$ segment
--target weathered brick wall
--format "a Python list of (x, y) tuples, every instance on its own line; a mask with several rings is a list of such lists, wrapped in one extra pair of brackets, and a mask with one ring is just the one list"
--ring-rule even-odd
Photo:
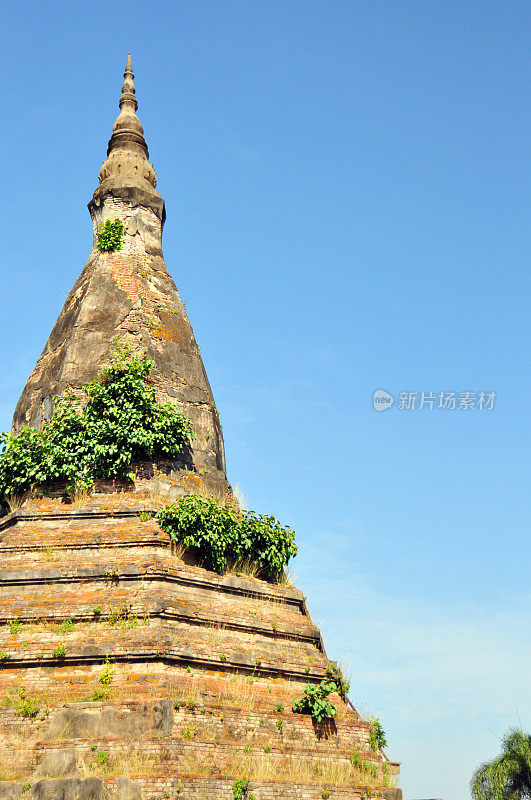
[[(233, 780), (248, 775), (255, 798), (322, 798), (323, 788), (339, 798), (377, 797), (399, 766), (387, 763), (369, 747), (369, 725), (337, 695), (330, 696), (339, 711), (335, 721), (319, 724), (291, 710), (293, 699), (301, 697), (306, 682), (322, 680), (328, 663), (319, 632), (308, 617), (302, 593), (294, 587), (275, 585), (247, 575), (211, 573), (175, 549), (153, 519), (140, 514), (145, 498), (95, 493), (82, 507), (70, 509), (54, 498), (32, 499), (0, 523), (0, 797), (22, 796), (49, 798), (113, 797), (142, 799), (169, 796), (201, 799), (231, 797)], [(376, 776), (353, 767), (348, 756), (355, 751), (376, 768)]]
[[(0, 800), (11, 800), (28, 797), (38, 800), (54, 800), (59, 797), (63, 800), (133, 800), (156, 800), (184, 798), (191, 800), (233, 800), (232, 780), (220, 778), (205, 779), (188, 777), (178, 778), (168, 777), (150, 778), (136, 775), (134, 779), (124, 778), (113, 779), (97, 778), (65, 778), (53, 780), (42, 779), (33, 785), (27, 794), (21, 794), (22, 783), (18, 783), (11, 787), (0, 787)], [(261, 781), (251, 781), (249, 790), (257, 800), (321, 800), (323, 793), (322, 786), (306, 786), (302, 784), (279, 784)], [(351, 788), (336, 788), (329, 796), (335, 800), (358, 800), (367, 796), (362, 791)], [(401, 800), (401, 790), (383, 789), (380, 796), (385, 800)]]
[[(224, 449), (219, 417), (194, 334), (183, 303), (164, 262), (161, 246), (161, 222), (152, 209), (117, 198), (109, 194), (98, 207), (92, 207), (93, 229), (93, 246), (88, 262), (69, 295), (40, 358), (28, 381), (15, 411), (14, 425), (16, 429), (25, 424), (40, 425), (53, 411), (52, 397), (68, 390), (82, 398), (81, 386), (96, 377), (101, 366), (109, 361), (114, 336), (125, 338), (138, 348), (146, 350), (155, 364), (152, 378), (160, 400), (174, 402), (193, 421), (197, 437), (192, 444), (192, 463), (209, 487), (221, 491), (226, 487)], [(97, 230), (105, 220), (119, 218), (126, 225), (122, 250), (101, 253), (97, 245)]]

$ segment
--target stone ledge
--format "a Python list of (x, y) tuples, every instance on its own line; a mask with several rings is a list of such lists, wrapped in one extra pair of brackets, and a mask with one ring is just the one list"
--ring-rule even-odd
[[(164, 534), (144, 539), (132, 538), (128, 540), (124, 539), (119, 540), (110, 538), (106, 539), (102, 538), (97, 542), (71, 542), (61, 545), (53, 544), (54, 551), (61, 550), (95, 550), (107, 548), (112, 549), (118, 548), (145, 547), (157, 546), (166, 549), (170, 546), (166, 541), (162, 541)], [(4, 553), (37, 552), (42, 552), (45, 547), (41, 544), (28, 544), (22, 547), (18, 544), (14, 545), (10, 545), (0, 544), (0, 554)]]
[[(259, 585), (253, 580), (230, 575), (221, 575), (205, 570), (205, 576), (194, 575), (183, 569), (176, 568), (172, 573), (163, 570), (144, 572), (130, 570), (111, 577), (116, 582), (142, 580), (147, 579), (190, 586), (211, 591), (218, 591), (282, 604), (295, 606), (302, 614), (307, 615), (303, 594), (300, 590), (290, 587), (278, 587), (276, 592), (266, 590), (267, 583), (263, 582)], [(93, 581), (109, 582), (110, 576), (95, 568), (81, 568), (78, 574), (64, 574), (53, 568), (48, 569), (54, 576), (38, 575), (38, 570), (20, 570), (15, 578), (6, 571), (0, 571), (0, 586), (19, 585), (25, 586), (55, 583), (85, 583), (88, 577)], [(44, 573), (48, 570), (44, 569), (40, 573)], [(19, 547), (18, 552), (23, 549)]]
[[(233, 631), (248, 634), (252, 636), (258, 635), (275, 640), (283, 640), (306, 643), (315, 646), (319, 651), (324, 652), (321, 636), (319, 631), (316, 627), (313, 634), (306, 634), (298, 633), (297, 629), (291, 630), (280, 622), (275, 630), (258, 625), (253, 625), (225, 620), (221, 621), (215, 617), (202, 617), (175, 612), (167, 609), (144, 612), (149, 615), (149, 620), (153, 621), (157, 619), (180, 622), (192, 626), (209, 628), (214, 626), (221, 631)], [(94, 614), (81, 614), (73, 613), (68, 617), (73, 623), (86, 622), (92, 622), (105, 623), (111, 615), (99, 614), (96, 621)], [(65, 620), (65, 614), (54, 616), (46, 615), (46, 623), (59, 623)], [(17, 616), (17, 621), (23, 624), (36, 622), (36, 618)], [(0, 625), (7, 625), (13, 617), (11, 616), (0, 617)], [(135, 617), (143, 616), (143, 609), (135, 607)]]
[[(25, 727), (29, 735), (17, 749), (23, 763), (33, 762), (39, 764), (40, 778), (64, 773), (40, 771), (40, 765), (46, 756), (68, 748), (69, 752), (82, 756), (92, 750), (94, 744), (115, 753), (140, 744), (144, 752), (149, 751), (155, 762), (180, 759), (197, 747), (202, 754), (213, 748), (212, 755), (241, 755), (244, 745), (251, 745), (254, 756), (267, 755), (276, 758), (296, 756), (312, 760), (324, 758), (345, 762), (355, 749), (363, 759), (382, 768), (385, 761), (391, 774), (397, 774), (399, 765), (373, 752), (369, 745), (369, 723), (348, 712), (339, 718), (337, 728), (327, 723), (314, 723), (308, 715), (294, 715), (289, 708), (279, 715), (274, 704), (279, 698), (268, 695), (248, 713), (241, 706), (230, 707), (213, 703), (208, 699), (198, 702), (194, 710), (188, 709), (184, 695), (176, 705), (175, 686), (170, 693), (148, 701), (116, 701), (65, 703), (48, 709), (48, 715), (38, 731), (26, 720)], [(288, 684), (283, 700), (287, 706), (300, 691), (300, 686)], [(6, 730), (14, 712), (0, 711), (0, 722)], [(193, 737), (189, 738), (182, 731), (194, 730)], [(279, 718), (284, 723), (281, 731), (277, 725)], [(338, 697), (335, 702), (342, 705)]]
[(250, 655), (248, 659), (237, 660), (233, 658), (222, 661), (218, 658), (208, 658), (195, 656), (191, 653), (170, 652), (166, 649), (158, 652), (146, 651), (127, 652), (118, 654), (101, 652), (94, 646), (91, 653), (55, 658), (50, 655), (19, 657), (11, 657), (0, 662), (0, 675), (4, 670), (25, 669), (40, 667), (79, 667), (91, 665), (102, 665), (108, 654), (112, 663), (145, 664), (151, 662), (225, 672), (235, 672), (249, 674), (259, 673), (260, 677), (273, 677), (306, 682), (313, 681), (319, 682), (324, 676), (324, 670), (318, 672), (308, 672), (287, 667), (284, 661), (282, 668), (262, 663), (258, 666)]
[[(178, 756), (191, 747), (200, 743), (202, 750), (214, 750), (218, 753), (231, 754), (242, 749), (242, 741), (217, 741), (213, 743), (211, 739), (203, 739), (200, 734), (195, 734), (193, 745), (186, 742), (178, 731), (173, 731), (179, 735), (174, 736), (171, 731), (160, 729), (158, 733), (151, 729), (148, 735), (145, 728), (141, 726), (136, 730), (127, 735), (115, 736), (74, 737), (38, 742), (34, 748), (29, 748), (38, 757), (43, 758), (48, 753), (60, 752), (67, 746), (71, 752), (82, 753), (96, 740), (116, 750), (121, 746), (139, 742), (153, 753), (160, 749), (165, 757)], [(268, 732), (280, 738), (278, 745), (271, 741), (269, 754), (272, 758), (287, 756), (299, 756), (309, 758), (326, 758), (326, 760), (344, 762), (348, 759), (353, 749), (338, 748), (309, 752), (307, 744), (303, 743), (298, 745), (293, 742), (286, 742), (276, 730)], [(400, 765), (390, 762), (386, 762), (379, 758), (371, 751), (358, 751), (365, 761), (369, 761), (376, 766), (381, 766), (385, 763), (395, 767)], [(255, 742), (253, 750), (259, 751), (263, 748)], [(100, 725), (100, 730), (105, 726)]]
[(67, 509), (55, 512), (47, 511), (42, 513), (26, 512), (19, 509), (8, 514), (0, 520), (0, 531), (4, 530), (22, 522), (41, 522), (63, 520), (77, 520), (112, 518), (138, 518), (143, 511), (153, 514), (156, 512), (152, 509), (124, 509), (99, 510), (95, 509), (89, 509), (85, 510), (77, 509), (69, 511)]
[[(19, 800), (22, 796), (31, 800), (106, 800), (160, 800), (166, 788), (178, 796), (182, 794), (189, 800), (228, 800), (233, 797), (232, 782), (238, 776), (220, 777), (184, 775), (179, 776), (169, 775), (167, 771), (161, 771), (158, 776), (132, 776), (132, 778), (72, 778), (42, 779), (33, 784), (26, 794), (22, 794), (23, 781), (0, 782), (0, 800)], [(250, 789), (257, 800), (321, 800), (323, 783), (313, 785), (256, 780), (250, 779)], [(333, 787), (334, 800), (358, 800), (362, 797), (361, 790), (348, 787)], [(382, 800), (402, 800), (402, 791), (398, 789), (382, 789)]]

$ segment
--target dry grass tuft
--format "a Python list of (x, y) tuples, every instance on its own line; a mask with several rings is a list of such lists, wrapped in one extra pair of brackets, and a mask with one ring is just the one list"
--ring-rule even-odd
[(172, 698), (176, 708), (181, 705), (188, 707), (189, 709), (193, 709), (203, 704), (203, 698), (202, 694), (198, 688), (198, 683), (196, 678), (190, 677), (175, 687), (176, 691)]
[(68, 496), (70, 503), (73, 507), (79, 507), (85, 504), (93, 492), (93, 485), (88, 486), (83, 480), (79, 482), (75, 481), (67, 487)]
[(131, 748), (126, 751), (119, 752), (112, 757), (111, 768), (114, 775), (149, 775), (155, 773), (157, 768), (155, 758), (145, 751), (134, 748)]
[(279, 577), (278, 576), (277, 584), (281, 586), (287, 586), (295, 588), (297, 580), (297, 574), (291, 568), (287, 567), (283, 569), (283, 570)]
[(240, 511), (244, 511), (247, 510), (247, 502), (242, 488), (239, 483), (235, 483), (233, 487), (233, 493), (238, 505)]
[(129, 748), (109, 754), (103, 749), (80, 758), (80, 766), (84, 777), (97, 776), (101, 777), (127, 775), (152, 775), (157, 773), (159, 767), (154, 756), (136, 747), (130, 746)]
[(29, 492), (21, 492), (19, 493), (14, 493), (5, 497), (7, 503), (11, 512), (13, 512), (19, 509), (29, 497)]
[(197, 776), (207, 776), (213, 773), (217, 774), (218, 771), (214, 765), (209, 761), (199, 759), (195, 753), (191, 752), (187, 752), (183, 758), (179, 766), (179, 773)]
[(58, 559), (59, 555), (55, 554), (54, 549), (52, 545), (42, 547), (41, 552), (43, 556), (44, 561), (51, 562)]
[(23, 755), (19, 748), (14, 748), (12, 752), (3, 754), (0, 758), (0, 781), (13, 781), (20, 780), (27, 777), (31, 774), (33, 766), (27, 756)]
[(171, 555), (178, 560), (183, 561), (185, 553), (187, 548), (185, 546), (182, 542), (177, 543), (173, 541), (171, 543)]
[(208, 621), (202, 628), (203, 635), (205, 641), (212, 645), (219, 642), (220, 637), (224, 636), (224, 627), (222, 623), (217, 623), (212, 621)]
[[(183, 490), (181, 495), (197, 495), (216, 500), (221, 504), (236, 510), (238, 505), (237, 499), (233, 493), (222, 489), (209, 489), (205, 484), (202, 478), (196, 473), (188, 472), (180, 477), (177, 483)], [(158, 496), (157, 497), (165, 506), (169, 502), (174, 502), (179, 498), (173, 497), (171, 498)]]
[(381, 788), (387, 784), (380, 775), (375, 778), (358, 769), (346, 760), (308, 759), (299, 754), (288, 755), (276, 753), (252, 752), (240, 752), (219, 761), (206, 761), (198, 757), (197, 753), (190, 751), (185, 754), (179, 766), (180, 774), (199, 775), (214, 775), (220, 773), (257, 780), (286, 782), (290, 784), (299, 783), (310, 785), (323, 785), (341, 787), (356, 787), (368, 790)]
[(224, 574), (234, 574), (247, 577), (257, 577), (260, 571), (259, 566), (248, 559), (244, 559), (233, 562), (229, 562), (225, 571)]
[(252, 688), (252, 684), (249, 683), (249, 679), (243, 676), (236, 674), (231, 677), (225, 684), (220, 696), (220, 702), (222, 706), (227, 706), (246, 711), (250, 711), (254, 709), (257, 698)]

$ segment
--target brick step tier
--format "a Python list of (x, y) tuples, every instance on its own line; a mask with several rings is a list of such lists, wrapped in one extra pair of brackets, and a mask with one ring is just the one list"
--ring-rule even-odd
[[(21, 667), (98, 664), (108, 657), (114, 662), (161, 661), (199, 668), (210, 669), (221, 668), (301, 680), (322, 679), (327, 662), (323, 654), (306, 642), (259, 635), (258, 629), (254, 632), (241, 632), (200, 625), (192, 625), (176, 621), (171, 623), (153, 619), (148, 625), (140, 624), (128, 630), (101, 623), (79, 623), (75, 626), (76, 632), (64, 635), (52, 633), (44, 626), (36, 625), (16, 635), (10, 634), (8, 625), (0, 627), (0, 667)], [(60, 655), (52, 655), (58, 647), (64, 648)]]
[[(234, 576), (216, 576), (219, 580), (208, 580), (208, 571), (184, 565), (177, 566), (168, 559), (160, 558), (156, 555), (151, 558), (138, 557), (136, 562), (127, 562), (119, 558), (109, 560), (103, 552), (97, 564), (76, 565), (71, 559), (53, 566), (26, 563), (23, 570), (19, 564), (3, 564), (0, 573), (0, 624), (11, 617), (11, 606), (21, 605), (21, 611), (17, 614), (27, 620), (42, 617), (60, 619), (63, 612), (67, 614), (72, 610), (67, 607), (69, 597), (78, 597), (84, 612), (78, 611), (78, 618), (93, 618), (94, 603), (101, 599), (100, 612), (103, 616), (111, 612), (103, 609), (103, 603), (111, 604), (113, 612), (121, 598), (142, 596), (147, 608), (162, 614), (166, 608), (174, 608), (174, 616), (200, 620), (209, 625), (213, 618), (229, 627), (234, 625), (236, 629), (260, 629), (276, 637), (283, 635), (320, 643), (319, 632), (305, 612), (302, 598), (266, 592), (261, 586)], [(30, 613), (29, 608), (34, 605), (37, 612)], [(62, 602), (56, 604), (58, 596)]]
[[(56, 779), (39, 779), (27, 789), (24, 782), (13, 781), (8, 784), (0, 781), (0, 800), (19, 800), (24, 797), (30, 800), (122, 800), (162, 800), (166, 798), (177, 800), (233, 800), (233, 778), (189, 776), (175, 777), (161, 774), (147, 777), (142, 776), (111, 778), (91, 777), (87, 778), (67, 777)], [(308, 785), (292, 781), (288, 783), (259, 780), (250, 780), (249, 789), (256, 800), (322, 800), (326, 784)], [(368, 796), (364, 789), (334, 786), (329, 795), (334, 800), (362, 800)], [(383, 788), (378, 796), (385, 800), (400, 800), (401, 795), (398, 790)]]
[[(363, 728), (358, 729), (358, 737), (347, 749), (339, 746), (339, 739), (323, 727), (318, 742), (306, 740), (296, 726), (276, 725), (280, 718), (287, 724), (289, 715), (269, 713), (259, 718), (257, 713), (245, 715), (233, 709), (224, 709), (221, 714), (206, 708), (195, 711), (176, 706), (172, 701), (159, 701), (154, 703), (98, 704), (69, 704), (38, 717), (38, 723), (20, 719), (13, 710), (3, 712), (0, 716), (3, 726), (9, 733), (0, 761), (4, 774), (9, 765), (22, 777), (33, 774), (43, 778), (64, 774), (68, 769), (75, 774), (86, 774), (103, 762), (107, 774), (135, 773), (160, 774), (161, 764), (168, 774), (180, 776), (194, 774), (254, 775), (261, 778), (298, 779), (311, 783), (328, 780), (353, 787), (389, 783), (388, 778), (397, 766), (385, 763), (382, 758), (368, 751), (361, 752), (363, 757), (374, 764), (378, 777), (370, 776), (351, 764), (348, 757), (356, 745), (361, 750)], [(97, 752), (104, 753), (104, 761), (97, 762)]]
[[(20, 763), (26, 764), (29, 770), (37, 769), (44, 758), (67, 750), (87, 759), (99, 748), (111, 753), (121, 754), (130, 750), (136, 750), (153, 761), (153, 765), (166, 764), (172, 773), (194, 772), (209, 766), (211, 772), (238, 774), (241, 761), (253, 761), (248, 756), (271, 762), (273, 771), (295, 761), (310, 775), (316, 760), (320, 760), (330, 768), (345, 771), (347, 782), (356, 787), (362, 777), (349, 761), (349, 753), (327, 751), (309, 753), (302, 747), (296, 748), (275, 744), (273, 735), (265, 738), (263, 745), (254, 740), (245, 745), (245, 751), (238, 745), (228, 743), (208, 733), (206, 727), (202, 732), (193, 722), (184, 732), (189, 731), (190, 739), (178, 738), (143, 737), (139, 739), (131, 736), (119, 738), (72, 739), (64, 736), (61, 742), (37, 742), (34, 747), (17, 746), (16, 751)], [(190, 765), (192, 751), (200, 754), (199, 763), (194, 770)], [(382, 766), (382, 761), (372, 761), (380, 775)], [(53, 777), (49, 774), (42, 777)], [(208, 740), (203, 737), (209, 735)]]
[(27, 582), (32, 579), (31, 572), (42, 568), (43, 576), (36, 574), (33, 579), (37, 581), (55, 574), (57, 580), (60, 576), (77, 575), (84, 578), (93, 571), (95, 577), (108, 578), (109, 572), (115, 570), (120, 574), (120, 564), (123, 564), (123, 578), (130, 574), (139, 574), (148, 569), (164, 571), (167, 580), (174, 580), (221, 593), (251, 595), (282, 604), (293, 606), (305, 614), (303, 595), (300, 590), (241, 575), (219, 575), (173, 555), (170, 537), (159, 529), (155, 520), (142, 521), (135, 512), (127, 521), (110, 516), (102, 517), (93, 512), (76, 515), (70, 512), (68, 521), (55, 522), (52, 514), (39, 515), (16, 512), (0, 523), (0, 554), (2, 561), (2, 580)]
[(322, 650), (320, 635), (307, 616), (300, 615), (274, 604), (269, 605), (250, 598), (247, 603), (239, 598), (226, 598), (214, 592), (201, 596), (198, 592), (189, 592), (186, 587), (170, 584), (162, 577), (143, 579), (139, 576), (114, 582), (78, 578), (62, 581), (51, 577), (34, 585), (30, 581), (0, 586), (0, 627), (7, 625), (16, 618), (19, 623), (38, 622), (59, 623), (66, 620), (79, 621), (104, 621), (108, 624), (131, 617), (131, 626), (142, 618), (154, 617), (183, 622), (199, 627), (210, 627), (262, 636), (272, 641), (271, 646), (284, 640), (305, 643)]
[[(337, 722), (315, 723), (309, 715), (296, 715), (286, 703), (282, 712), (276, 711), (278, 705), (274, 696), (259, 698), (240, 683), (230, 686), (220, 678), (217, 682), (218, 698), (201, 696), (193, 686), (186, 691), (186, 681), (160, 692), (156, 699), (123, 701), (123, 697), (142, 696), (143, 692), (133, 685), (112, 685), (106, 699), (98, 702), (83, 702), (98, 684), (84, 685), (85, 697), (80, 693), (80, 703), (53, 703), (54, 697), (46, 691), (35, 691), (30, 682), (24, 681), (26, 696), (34, 704), (35, 722), (21, 715), (20, 696), (15, 687), (3, 694), (3, 703), (7, 697), (11, 704), (0, 709), (0, 722), (5, 743), (18, 744), (32, 740), (34, 746), (65, 739), (106, 740), (119, 739), (125, 735), (137, 739), (162, 735), (180, 740), (195, 728), (194, 740), (224, 742), (241, 748), (247, 743), (295, 752), (301, 750), (315, 754), (332, 753), (346, 757), (356, 748), (364, 758), (380, 763), (382, 757), (374, 755), (369, 745), (369, 723), (347, 713), (338, 698), (334, 698), (339, 711)], [(286, 702), (295, 696), (296, 690), (292, 687), (281, 692)], [(238, 706), (238, 695), (242, 695), (242, 703)]]
[[(99, 672), (80, 674), (78, 670), (67, 671), (65, 667), (62, 674), (45, 675), (40, 671), (13, 672), (0, 688), (0, 695), (5, 706), (0, 713), (0, 723), (6, 727), (3, 735), (16, 741), (25, 741), (31, 731), (38, 739), (59, 737), (65, 726), (62, 709), (65, 701), (80, 701), (75, 706), (79, 724), (69, 730), (69, 736), (118, 736), (122, 734), (122, 716), (133, 721), (140, 713), (130, 705), (130, 697), (142, 699), (145, 707), (175, 708), (179, 736), (187, 722), (218, 731), (220, 739), (239, 738), (240, 746), (257, 738), (265, 744), (277, 739), (287, 747), (303, 747), (314, 753), (320, 752), (327, 741), (326, 748), (349, 754), (355, 749), (370, 755), (368, 723), (360, 719), (334, 694), (330, 698), (339, 711), (335, 720), (316, 723), (307, 715), (294, 714), (291, 709), (292, 700), (302, 695), (302, 685), (279, 680), (269, 695), (264, 679), (254, 680), (252, 686), (246, 683), (240, 675), (235, 683), (220, 675), (211, 677), (210, 686), (205, 691), (205, 684), (166, 671), (162, 677), (143, 673), (123, 674), (118, 670), (111, 685), (103, 687), (99, 681)], [(21, 678), (24, 683), (25, 700), (35, 711), (37, 722), (33, 727), (21, 714), (22, 704), (20, 693)], [(106, 722), (103, 728), (94, 729), (89, 726), (99, 719)], [(150, 723), (147, 715), (144, 734), (148, 736)], [(100, 702), (86, 703), (97, 697)], [(280, 702), (284, 708), (276, 712)]]

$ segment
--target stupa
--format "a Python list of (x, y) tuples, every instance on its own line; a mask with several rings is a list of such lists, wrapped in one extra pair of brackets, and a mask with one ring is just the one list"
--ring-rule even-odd
[[(69, 392), (82, 398), (82, 388), (110, 358), (116, 337), (147, 353), (154, 363), (153, 379), (159, 400), (174, 402), (194, 423), (197, 437), (183, 460), (135, 464), (134, 487), (101, 480), (83, 501), (68, 505), (61, 491), (34, 491), (0, 519), (1, 585), (0, 624), (0, 798), (38, 798), (42, 800), (150, 800), (179, 797), (188, 800), (310, 800), (384, 797), (399, 800), (401, 791), (392, 787), (400, 766), (371, 744), (371, 722), (361, 718), (342, 691), (329, 695), (339, 713), (319, 723), (309, 715), (292, 713), (292, 701), (337, 670), (326, 654), (321, 635), (309, 617), (303, 593), (288, 583), (273, 583), (249, 574), (210, 572), (173, 545), (154, 519), (153, 512), (178, 495), (198, 493), (235, 504), (226, 476), (222, 429), (213, 396), (187, 313), (162, 257), (161, 238), (165, 212), (137, 110), (131, 58), (128, 54), (117, 117), (94, 195), (88, 205), (93, 225), (93, 246), (87, 263), (73, 287), (17, 405), (12, 428), (40, 427), (53, 416), (53, 397)], [(123, 222), (123, 248), (104, 252), (98, 246), (98, 233), (107, 220)]]

